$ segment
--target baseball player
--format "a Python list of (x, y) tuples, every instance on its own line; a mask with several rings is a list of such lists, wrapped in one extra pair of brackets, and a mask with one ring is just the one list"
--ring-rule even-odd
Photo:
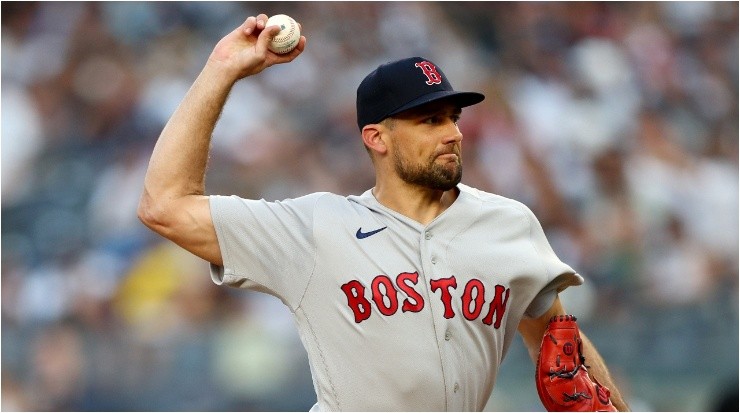
[(285, 55), (272, 54), (266, 46), (279, 31), (277, 26), (265, 27), (266, 15), (253, 16), (219, 41), (197, 79), (163, 130), (151, 156), (138, 213), (146, 226), (210, 263), (214, 283), (261, 291), (278, 297), (291, 310), (309, 358), (317, 400), (312, 410), (393, 411), (483, 410), (490, 397), (500, 365), (518, 330), (536, 364), (537, 391), (548, 410), (627, 410), (595, 347), (578, 330), (574, 317), (566, 315), (557, 292), (583, 282), (582, 277), (555, 256), (535, 215), (523, 204), (461, 184), (461, 133), (456, 124), (463, 108), (484, 100), (480, 93), (455, 91), (441, 69), (428, 59), (414, 57), (381, 65), (364, 79), (357, 89), (357, 123), (376, 172), (376, 185), (360, 195), (344, 197), (329, 193), (316, 193), (277, 202), (243, 199), (236, 196), (205, 196), (204, 184), (211, 134), (234, 82), (275, 65), (293, 61), (307, 46), (303, 35), (296, 49)]

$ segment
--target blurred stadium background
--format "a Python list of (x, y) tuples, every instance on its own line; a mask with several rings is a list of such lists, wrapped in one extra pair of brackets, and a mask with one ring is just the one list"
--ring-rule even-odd
[[(355, 195), (373, 185), (372, 167), (360, 143), (354, 117), (355, 88), (364, 75), (379, 63), (410, 55), (423, 55), (442, 66), (457, 88), (485, 91), (487, 100), (463, 113), (465, 183), (523, 201), (537, 213), (558, 255), (587, 278), (587, 285), (566, 291), (563, 299), (607, 360), (634, 411), (738, 410), (738, 2), (521, 3), (391, 2), (50, 2), (28, 3), (2, 2), (2, 410), (141, 410), (150, 411), (307, 410), (315, 402), (307, 360), (287, 310), (273, 297), (211, 285), (206, 264), (150, 233), (137, 220), (135, 211), (148, 159), (159, 132), (201, 68), (216, 41), (250, 15), (286, 13), (300, 21), (309, 40), (306, 52), (293, 64), (275, 67), (236, 87), (216, 129), (207, 192), (273, 200), (322, 190)], [(522, 345), (515, 343), (505, 361), (487, 411), (542, 411), (533, 383), (533, 368)]]

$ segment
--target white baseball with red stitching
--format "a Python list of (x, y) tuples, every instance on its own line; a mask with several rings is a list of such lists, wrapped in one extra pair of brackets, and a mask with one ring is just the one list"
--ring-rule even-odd
[(272, 40), (268, 47), (273, 52), (279, 54), (289, 53), (291, 51), (297, 46), (300, 39), (300, 28), (296, 21), (290, 17), (284, 14), (279, 14), (268, 18), (265, 27), (276, 25), (280, 26), (281, 30)]

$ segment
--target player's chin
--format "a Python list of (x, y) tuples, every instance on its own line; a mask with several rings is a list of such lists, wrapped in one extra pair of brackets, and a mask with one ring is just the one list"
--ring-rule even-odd
[(454, 188), (461, 180), (462, 174), (462, 165), (456, 162), (448, 162), (443, 165), (438, 164), (434, 179), (437, 189), (442, 189), (446, 190)]
[(438, 157), (435, 161), (435, 168), (441, 171), (442, 174), (452, 179), (453, 179), (461, 175), (462, 171), (462, 165), (461, 160), (458, 155), (445, 155)]

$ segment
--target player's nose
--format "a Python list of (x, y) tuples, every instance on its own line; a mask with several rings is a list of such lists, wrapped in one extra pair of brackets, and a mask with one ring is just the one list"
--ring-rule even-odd
[(446, 126), (445, 133), (444, 132), (443, 137), (442, 144), (451, 144), (458, 143), (462, 140), (463, 136), (457, 124), (450, 121), (450, 124)]

